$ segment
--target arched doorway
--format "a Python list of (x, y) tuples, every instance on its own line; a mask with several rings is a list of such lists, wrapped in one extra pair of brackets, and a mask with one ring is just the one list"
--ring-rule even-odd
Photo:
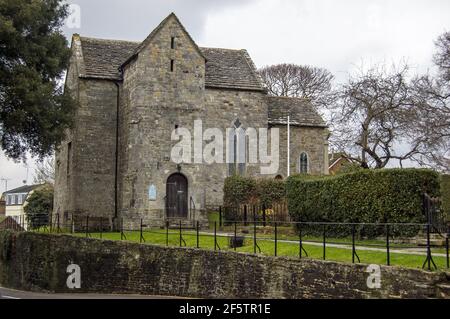
[(183, 175), (179, 173), (175, 173), (168, 178), (166, 186), (166, 214), (167, 218), (188, 218), (188, 183), (187, 178)]

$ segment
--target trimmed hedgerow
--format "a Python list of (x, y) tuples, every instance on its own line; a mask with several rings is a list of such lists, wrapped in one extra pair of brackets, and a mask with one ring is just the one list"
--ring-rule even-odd
[(384, 169), (382, 170), (366, 170), (348, 174), (330, 177), (305, 178), (301, 176), (291, 176), (287, 182), (287, 194), (289, 209), (292, 218), (297, 221), (318, 222), (392, 223), (421, 223), (426, 221), (422, 209), (423, 192), (425, 192), (434, 197), (440, 196), (439, 173), (425, 169)]
[(442, 175), (441, 178), (441, 188), (442, 208), (445, 213), (446, 213), (447, 219), (449, 222), (450, 220), (450, 175)]
[(257, 195), (256, 188), (256, 180), (252, 178), (242, 177), (236, 175), (225, 179), (224, 188), (224, 206), (237, 206), (243, 204), (248, 204), (256, 200)]
[(286, 194), (285, 182), (280, 180), (264, 179), (258, 179), (250, 177), (234, 176), (226, 179), (224, 186), (224, 202), (225, 206), (229, 206), (250, 205), (255, 204), (264, 205), (268, 207), (273, 204), (279, 203), (285, 200)]

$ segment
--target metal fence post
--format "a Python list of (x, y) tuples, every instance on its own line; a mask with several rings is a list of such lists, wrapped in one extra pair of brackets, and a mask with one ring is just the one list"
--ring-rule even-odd
[(323, 228), (323, 260), (326, 260), (326, 226), (324, 223)]
[(427, 226), (427, 258), (428, 270), (431, 270), (431, 253), (430, 236), (430, 223), (428, 223)]
[(248, 209), (247, 205), (244, 205), (244, 226), (247, 226), (248, 213)]
[(89, 225), (89, 215), (87, 215), (86, 218), (86, 238), (88, 237)]
[(390, 266), (390, 228), (388, 223), (386, 226), (386, 245), (387, 261), (387, 265)]
[(214, 225), (214, 250), (217, 250), (217, 223), (215, 220)]
[(254, 245), (253, 244), (254, 248), (254, 254), (256, 254), (256, 219), (254, 222), (254, 232), (253, 236), (254, 234), (253, 238), (254, 237), (253, 239)]
[(124, 236), (123, 221), (123, 216), (121, 219), (120, 225), (121, 223), (120, 228), (121, 236), (121, 240), (123, 240)]
[(277, 222), (275, 222), (275, 245), (274, 249), (275, 247), (274, 255), (277, 256), (277, 239), (278, 241), (277, 236)]
[(103, 216), (101, 216), (100, 219), (100, 239), (104, 238), (103, 237)]
[(75, 231), (74, 216), (73, 212), (72, 214), (71, 212), (71, 233), (74, 233)]
[(166, 246), (169, 246), (169, 221), (166, 221)]
[(182, 222), (180, 219), (179, 224), (179, 242), (181, 248), (182, 246)]
[(220, 206), (219, 209), (219, 226), (222, 227), (222, 206)]
[(237, 223), (235, 220), (234, 225), (234, 243), (233, 245), (234, 247), (235, 252), (237, 248), (236, 249), (237, 243), (236, 245), (237, 235)]
[(58, 212), (57, 217), (57, 233), (60, 233), (61, 232), (60, 225), (60, 215)]
[(143, 221), (141, 217), (140, 222), (140, 243), (144, 242), (143, 241)]
[(196, 224), (196, 244), (197, 248), (200, 248), (199, 241), (199, 221), (197, 221)]
[(447, 268), (450, 268), (449, 262), (450, 264), (449, 257), (449, 234), (447, 234), (446, 241), (446, 256), (447, 264)]
[(352, 228), (352, 263), (355, 263), (355, 249), (356, 251), (355, 246), (355, 226), (353, 223)]
[(299, 257), (301, 260), (302, 256), (302, 249), (303, 251), (302, 242), (302, 231), (301, 224), (299, 224)]
[(266, 208), (264, 203), (262, 207), (263, 209), (263, 227), (266, 227)]

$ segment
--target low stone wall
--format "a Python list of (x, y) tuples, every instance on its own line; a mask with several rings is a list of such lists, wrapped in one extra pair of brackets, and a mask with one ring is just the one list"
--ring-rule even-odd
[(288, 258), (260, 256), (230, 252), (218, 252), (185, 248), (170, 248), (125, 242), (78, 238), (65, 235), (56, 235), (29, 233), (14, 233), (3, 231), (0, 235), (0, 284), (6, 287), (29, 290), (60, 292), (74, 292), (66, 286), (68, 276), (67, 267), (71, 264), (78, 264), (81, 269), (81, 288), (76, 292), (129, 293), (214, 298), (448, 298), (448, 288), (449, 279), (445, 273), (435, 273), (418, 270), (381, 266), (381, 289), (370, 289), (367, 285), (367, 265), (356, 265), (305, 259), (299, 260)]

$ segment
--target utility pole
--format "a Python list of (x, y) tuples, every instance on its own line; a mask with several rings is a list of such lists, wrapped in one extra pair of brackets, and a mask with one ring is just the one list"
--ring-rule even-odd
[(5, 191), (8, 191), (8, 181), (12, 179), (5, 178), (1, 178), (0, 180), (4, 182), (5, 184)]
[(290, 175), (290, 115), (288, 115), (287, 118), (287, 177), (291, 176)]

